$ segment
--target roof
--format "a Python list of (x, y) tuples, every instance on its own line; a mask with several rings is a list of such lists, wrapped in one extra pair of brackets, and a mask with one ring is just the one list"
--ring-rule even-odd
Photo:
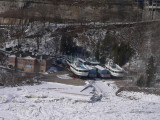
[(11, 55), (8, 57), (17, 57), (15, 55)]
[(24, 59), (34, 60), (37, 59), (30, 56), (28, 56), (23, 58)]

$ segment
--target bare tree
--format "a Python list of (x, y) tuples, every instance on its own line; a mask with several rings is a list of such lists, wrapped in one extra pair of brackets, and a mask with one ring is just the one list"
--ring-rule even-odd
[(9, 30), (10, 28), (10, 32), (12, 39), (17, 39), (17, 43), (18, 51), (20, 50), (21, 44), (25, 37), (25, 32), (27, 28), (28, 28), (26, 23), (25, 22), (25, 17), (26, 13), (25, 13), (24, 9), (20, 9), (18, 12), (20, 19), (20, 21), (17, 26), (14, 26), (10, 25)]
[(6, 65), (7, 61), (6, 63), (7, 56), (3, 53), (0, 53), (0, 64), (2, 65)]
[(12, 27), (11, 34), (12, 39), (17, 39), (17, 43), (18, 51), (20, 50), (21, 44), (24, 39), (25, 39), (25, 35), (26, 33), (25, 32), (27, 28), (27, 26), (25, 25), (19, 24), (21, 25), (15, 26), (13, 29)]
[(45, 44), (49, 47), (47, 47), (48, 51), (50, 51), (53, 55), (57, 55), (60, 51), (60, 36), (56, 36), (54, 37), (49, 41)]
[(42, 36), (43, 36), (41, 32), (39, 30), (35, 35), (36, 43), (38, 52), (39, 50), (39, 49), (41, 41)]
[[(1, 45), (5, 48), (6, 48), (6, 42), (8, 38), (8, 33), (7, 29), (4, 29), (0, 30), (0, 41)], [(3, 45), (4, 45), (5, 46), (3, 46)]]

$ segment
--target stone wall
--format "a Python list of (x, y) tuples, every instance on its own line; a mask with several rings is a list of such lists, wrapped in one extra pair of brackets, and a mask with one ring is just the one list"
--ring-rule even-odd
[(7, 24), (12, 25), (18, 25), (22, 23), (24, 24), (28, 24), (29, 23), (29, 19), (25, 19), (11, 18), (4, 18), (0, 17), (0, 24), (7, 25)]

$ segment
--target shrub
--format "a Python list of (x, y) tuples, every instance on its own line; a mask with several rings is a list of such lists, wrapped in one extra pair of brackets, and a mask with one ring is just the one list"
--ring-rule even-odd
[(138, 79), (136, 84), (138, 85), (136, 86), (143, 87), (146, 85), (146, 81), (144, 77), (144, 75), (140, 75), (140, 77)]
[(146, 83), (147, 87), (150, 87), (154, 84), (155, 80), (155, 71), (154, 60), (153, 56), (151, 56), (148, 61), (147, 68), (146, 68), (147, 82)]

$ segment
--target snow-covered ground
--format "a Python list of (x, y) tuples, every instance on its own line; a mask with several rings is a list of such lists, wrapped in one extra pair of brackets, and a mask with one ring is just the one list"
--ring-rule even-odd
[[(104, 81), (99, 80), (95, 81), (89, 81), (89, 85), (93, 86), (81, 92), (85, 86), (75, 86), (67, 85), (56, 83), (47, 83), (45, 82), (40, 85), (28, 86), (15, 87), (13, 88), (9, 87), (4, 88), (0, 88), (0, 120), (159, 120), (160, 116), (160, 111), (159, 113), (160, 105), (160, 96), (152, 95), (147, 95), (143, 93), (127, 92), (121, 92), (118, 96), (114, 95), (118, 88), (116, 86), (113, 81)], [(90, 99), (96, 94), (103, 97), (99, 101), (95, 102)]]

